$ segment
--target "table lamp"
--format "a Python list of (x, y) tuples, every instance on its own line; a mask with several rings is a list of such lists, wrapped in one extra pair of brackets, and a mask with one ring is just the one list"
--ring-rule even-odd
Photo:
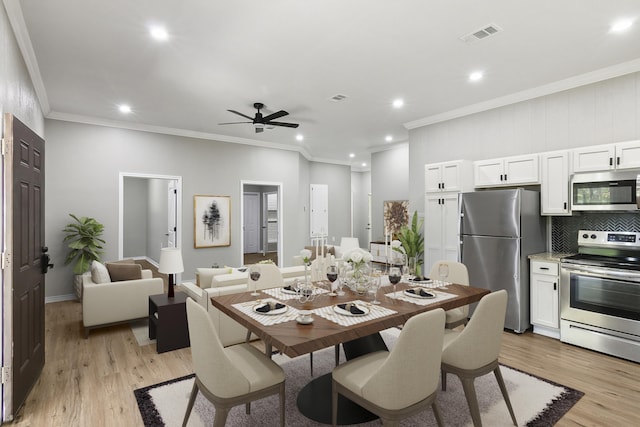
[(180, 273), (184, 271), (183, 263), (180, 249), (178, 248), (166, 247), (168, 248), (161, 248), (159, 267), (159, 273), (168, 274), (168, 297), (173, 299), (174, 295), (175, 274)]

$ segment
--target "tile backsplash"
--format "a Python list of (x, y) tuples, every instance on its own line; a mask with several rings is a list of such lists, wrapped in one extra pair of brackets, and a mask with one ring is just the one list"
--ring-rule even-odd
[(627, 212), (621, 213), (597, 213), (586, 212), (579, 214), (575, 213), (572, 217), (552, 217), (552, 250), (556, 252), (577, 252), (577, 234), (580, 229), (600, 231), (621, 231), (640, 232), (640, 213)]

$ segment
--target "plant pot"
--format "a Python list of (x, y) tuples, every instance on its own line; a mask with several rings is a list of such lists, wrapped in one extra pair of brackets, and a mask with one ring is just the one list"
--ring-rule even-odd
[(81, 303), (82, 301), (83, 285), (83, 275), (74, 275), (74, 288), (77, 298)]

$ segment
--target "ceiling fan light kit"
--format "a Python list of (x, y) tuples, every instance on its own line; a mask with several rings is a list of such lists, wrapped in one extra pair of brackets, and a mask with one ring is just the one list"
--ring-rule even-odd
[(263, 116), (260, 110), (264, 108), (264, 104), (257, 102), (253, 104), (257, 111), (254, 118), (234, 110), (229, 109), (228, 111), (235, 114), (250, 120), (246, 122), (235, 122), (219, 123), (219, 125), (238, 124), (253, 124), (256, 133), (263, 132), (265, 128), (270, 129), (274, 126), (296, 128), (300, 125), (296, 123), (276, 122), (274, 120), (285, 116), (289, 114), (287, 111), (281, 110), (266, 116)]

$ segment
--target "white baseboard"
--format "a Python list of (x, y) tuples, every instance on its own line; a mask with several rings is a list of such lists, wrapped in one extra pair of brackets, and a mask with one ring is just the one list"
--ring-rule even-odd
[(80, 302), (74, 292), (73, 294), (60, 295), (48, 297), (45, 297), (45, 304), (57, 302), (75, 300), (79, 302)]

